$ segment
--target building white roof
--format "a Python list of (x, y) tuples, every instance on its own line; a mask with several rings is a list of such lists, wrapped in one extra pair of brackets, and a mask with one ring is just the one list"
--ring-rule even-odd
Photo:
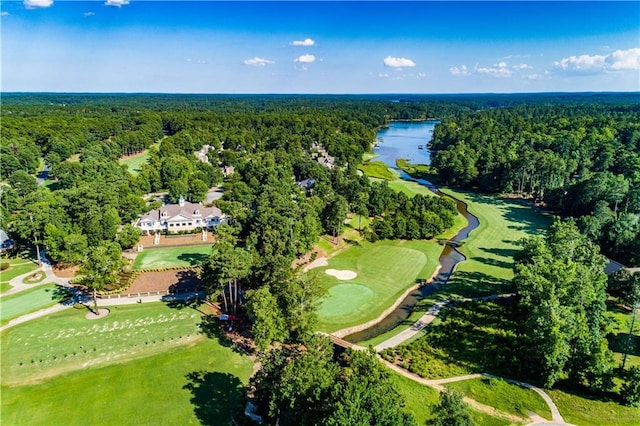
[(203, 219), (223, 216), (222, 211), (216, 207), (205, 207), (199, 203), (192, 203), (184, 200), (181, 204), (168, 204), (144, 214), (140, 217), (139, 222), (159, 222), (163, 220), (169, 221), (176, 220), (186, 220)]

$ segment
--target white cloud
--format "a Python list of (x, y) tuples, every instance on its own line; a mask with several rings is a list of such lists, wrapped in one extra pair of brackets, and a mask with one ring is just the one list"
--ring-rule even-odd
[(640, 48), (633, 48), (625, 50), (617, 50), (609, 54), (603, 55), (594, 55), (584, 54), (577, 56), (570, 56), (554, 62), (554, 66), (565, 72), (584, 73), (597, 73), (611, 71), (615, 71), (636, 70), (640, 69)]
[(303, 40), (297, 40), (290, 43), (291, 45), (296, 46), (302, 46), (306, 47), (313, 46), (315, 45), (315, 41), (313, 39), (307, 38)]
[(546, 71), (542, 74), (537, 73), (529, 74), (523, 74), (522, 77), (523, 79), (530, 80), (538, 81), (541, 80), (547, 80), (551, 78), (549, 71)]
[(315, 60), (316, 59), (314, 55), (308, 54), (304, 54), (306, 55), (302, 55), (296, 59), (295, 60), (294, 62), (298, 62), (308, 64), (313, 63)]
[(514, 64), (511, 68), (515, 70), (524, 70), (533, 69), (533, 66), (523, 63), (515, 65)]
[(388, 78), (389, 76), (389, 74), (385, 73), (379, 73), (378, 72), (377, 77), (384, 78)]
[(511, 77), (512, 73), (508, 66), (507, 62), (500, 62), (495, 64), (491, 67), (478, 67), (477, 64), (474, 68), (474, 71), (479, 74), (483, 74), (490, 75), (496, 77)]
[(276, 62), (266, 59), (257, 57), (253, 57), (255, 58), (248, 59), (244, 61), (244, 65), (263, 67), (269, 64), (273, 64)]
[(453, 67), (449, 68), (450, 73), (455, 76), (467, 76), (470, 74), (466, 65), (462, 65), (459, 67)]
[(427, 76), (427, 74), (423, 72), (421, 72), (417, 74), (417, 78), (426, 78)]
[(28, 9), (41, 8), (45, 8), (49, 7), (53, 5), (53, 0), (24, 0), (23, 5)]
[(9, 12), (4, 11), (0, 13), (0, 16), (4, 17), (5, 16), (9, 16)]
[(402, 57), (399, 58), (388, 56), (384, 59), (384, 65), (388, 67), (394, 68), (413, 67), (416, 65), (411, 59), (406, 58)]
[(84, 17), (90, 17), (95, 15), (95, 13), (93, 12), (85, 12), (84, 15)]
[(129, 4), (129, 0), (106, 0), (105, 5), (108, 6), (120, 7), (124, 5), (128, 5)]
[(609, 69), (618, 71), (619, 70), (636, 70), (640, 69), (640, 48), (633, 48), (626, 50), (618, 50), (608, 55), (607, 54), (606, 62)]
[(581, 72), (599, 70), (604, 69), (606, 56), (602, 55), (590, 55), (584, 54), (577, 56), (571, 56), (558, 61), (554, 62), (554, 66), (558, 67), (565, 71), (575, 71)]

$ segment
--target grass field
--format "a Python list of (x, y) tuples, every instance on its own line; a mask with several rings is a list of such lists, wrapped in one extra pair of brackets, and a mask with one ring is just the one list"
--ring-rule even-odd
[[(459, 264), (453, 277), (442, 290), (430, 297), (419, 302), (410, 316), (400, 325), (393, 330), (373, 339), (360, 343), (364, 345), (376, 345), (409, 327), (419, 319), (425, 311), (438, 301), (452, 297), (472, 297), (506, 292), (510, 291), (508, 281), (512, 278), (513, 254), (519, 249), (518, 242), (522, 238), (541, 233), (550, 221), (549, 217), (515, 200), (502, 199), (494, 196), (488, 196), (471, 193), (464, 193), (446, 189), (442, 191), (468, 203), (469, 211), (478, 217), (480, 221), (479, 227), (473, 231), (460, 251), (467, 256), (467, 260)], [(462, 216), (457, 216), (457, 221), (463, 221)], [(422, 331), (415, 339), (425, 335)]]
[(146, 249), (142, 252), (138, 254), (135, 260), (133, 268), (138, 269), (172, 267), (197, 266), (208, 258), (212, 250), (211, 245), (200, 245), (198, 246), (189, 246), (169, 248), (160, 248)]
[(6, 282), (0, 282), (0, 293), (3, 293), (10, 290), (13, 286)]
[(84, 311), (70, 310), (5, 331), (2, 336), (2, 404), (0, 424), (52, 425), (205, 424), (231, 425), (230, 413), (242, 396), (241, 388), (247, 381), (252, 369), (251, 360), (220, 344), (216, 338), (210, 339), (199, 332), (200, 313), (192, 309), (174, 310), (159, 303), (112, 308), (109, 316), (100, 320), (90, 321), (84, 319)]
[[(396, 373), (392, 373), (391, 379), (395, 387), (402, 396), (406, 402), (406, 411), (412, 413), (419, 425), (424, 425), (426, 421), (432, 419), (431, 407), (439, 402), (439, 391), (415, 382)], [(505, 426), (514, 424), (506, 420), (488, 415), (488, 414), (470, 408), (470, 414), (475, 425), (490, 426)]]
[(59, 300), (55, 294), (56, 284), (44, 284), (29, 290), (23, 291), (0, 298), (0, 324), (4, 325), (10, 320), (18, 317), (56, 304)]
[(0, 271), (0, 282), (8, 282), (12, 279), (16, 277), (36, 270), (38, 267), (37, 263), (34, 262), (27, 259), (19, 258), (17, 259), (2, 260), (1, 262), (7, 262), (11, 265), (9, 268), (3, 271)]
[(391, 181), (398, 179), (398, 173), (392, 169), (387, 167), (386, 163), (379, 161), (368, 161), (359, 165), (358, 169), (364, 172), (366, 176)]
[(470, 297), (501, 293), (509, 290), (509, 281), (513, 276), (513, 256), (520, 248), (518, 242), (525, 237), (539, 234), (545, 230), (550, 222), (550, 218), (538, 211), (517, 201), (467, 192), (454, 191), (447, 189), (442, 191), (467, 203), (469, 211), (479, 219), (480, 225), (471, 234), (460, 250), (468, 259), (459, 264), (453, 277), (444, 289), (442, 294), (445, 298), (452, 295)]
[(612, 426), (635, 426), (640, 425), (640, 408), (634, 407), (627, 407), (611, 401), (605, 402), (564, 392), (560, 390), (551, 390), (547, 392), (552, 399), (556, 404), (561, 414), (567, 422), (581, 426), (599, 426), (603, 425)]
[[(382, 241), (374, 243), (363, 241), (357, 245), (344, 250), (329, 260), (329, 265), (308, 272), (317, 276), (320, 282), (328, 291), (328, 296), (322, 301), (319, 311), (320, 329), (329, 332), (368, 321), (378, 316), (400, 296), (406, 289), (421, 279), (428, 278), (435, 270), (442, 247), (432, 241)], [(356, 272), (358, 275), (354, 280), (342, 281), (323, 272), (327, 269), (348, 270)], [(361, 295), (354, 299), (359, 288)]]
[(466, 396), (504, 412), (516, 415), (527, 419), (529, 410), (551, 421), (551, 412), (548, 406), (540, 396), (532, 390), (523, 388), (519, 386), (497, 379), (484, 377), (477, 379), (467, 380), (445, 384), (446, 387), (457, 391)]
[(516, 356), (519, 347), (516, 331), (516, 314), (509, 305), (490, 302), (465, 302), (454, 306), (453, 304), (441, 310), (437, 322), (432, 323), (416, 341), (385, 350), (382, 353), (385, 358), (425, 378), (436, 379), (456, 376), (473, 373), (489, 372), (508, 378), (512, 372), (512, 359)]

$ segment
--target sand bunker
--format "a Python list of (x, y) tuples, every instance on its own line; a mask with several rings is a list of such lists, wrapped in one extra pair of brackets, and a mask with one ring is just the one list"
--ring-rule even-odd
[(333, 276), (340, 280), (349, 280), (353, 279), (357, 277), (357, 273), (353, 272), (355, 271), (345, 270), (328, 269), (324, 272), (329, 275)]

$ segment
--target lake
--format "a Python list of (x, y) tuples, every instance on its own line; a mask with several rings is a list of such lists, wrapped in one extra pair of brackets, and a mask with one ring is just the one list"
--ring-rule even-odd
[[(406, 159), (413, 164), (430, 164), (430, 153), (427, 147), (432, 138), (434, 128), (440, 122), (434, 121), (423, 121), (417, 122), (414, 121), (410, 122), (391, 122), (388, 128), (382, 129), (378, 132), (377, 137), (378, 141), (383, 140), (372, 151), (379, 156), (374, 161), (381, 161), (393, 168), (396, 168), (396, 159)], [(419, 149), (420, 145), (424, 149)]]

